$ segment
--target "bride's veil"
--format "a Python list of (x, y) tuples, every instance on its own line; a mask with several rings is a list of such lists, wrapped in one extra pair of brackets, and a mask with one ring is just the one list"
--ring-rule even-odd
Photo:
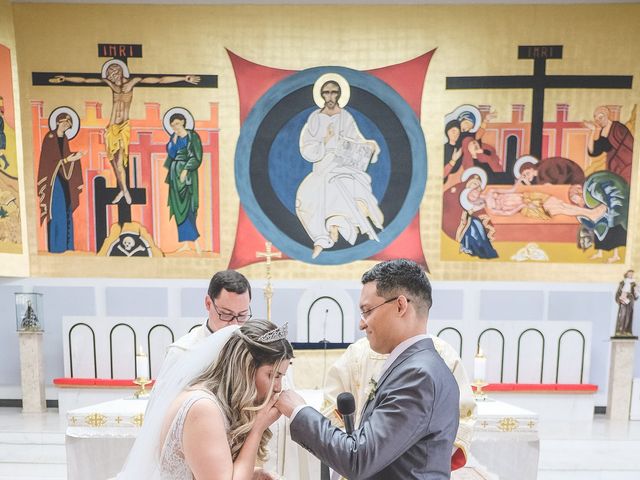
[(185, 352), (176, 363), (163, 367), (153, 388), (144, 418), (143, 425), (130, 452), (123, 468), (117, 478), (119, 480), (147, 480), (160, 479), (159, 457), (162, 439), (160, 437), (163, 421), (168, 408), (179, 393), (207, 367), (217, 359), (222, 348), (239, 326), (230, 326), (221, 329), (201, 341), (195, 349)]

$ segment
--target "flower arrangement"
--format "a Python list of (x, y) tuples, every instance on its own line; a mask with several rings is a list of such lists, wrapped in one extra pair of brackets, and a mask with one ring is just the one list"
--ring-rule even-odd
[(371, 386), (369, 393), (368, 398), (369, 402), (370, 401), (374, 399), (377, 391), (377, 381), (372, 377), (371, 377), (368, 384)]

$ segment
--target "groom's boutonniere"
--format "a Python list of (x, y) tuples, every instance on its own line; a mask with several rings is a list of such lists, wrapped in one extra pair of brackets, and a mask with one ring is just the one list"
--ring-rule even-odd
[(368, 399), (369, 401), (373, 400), (377, 391), (377, 382), (372, 376), (369, 381), (369, 384), (371, 388), (369, 392)]

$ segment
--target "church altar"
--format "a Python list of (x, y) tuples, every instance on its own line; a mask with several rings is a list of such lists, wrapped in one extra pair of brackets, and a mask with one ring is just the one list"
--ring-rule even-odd
[(109, 401), (68, 411), (66, 415), (67, 425), (65, 439), (67, 458), (67, 475), (68, 480), (89, 478), (104, 479), (115, 477), (120, 470), (133, 444), (143, 422), (147, 399), (138, 399), (131, 397)]
[[(71, 410), (66, 413), (67, 428), (65, 434), (65, 442), (67, 457), (67, 480), (77, 480), (91, 478), (101, 480), (116, 477), (124, 463), (144, 420), (144, 415), (148, 400), (129, 397)], [(270, 427), (273, 434), (268, 447), (271, 455), (264, 468), (276, 472), (288, 479), (320, 479), (320, 465), (318, 460), (296, 444), (290, 440), (286, 420), (282, 417)], [(298, 390), (310, 406), (318, 409), (322, 401), (322, 390)]]
[[(67, 424), (65, 443), (67, 452), (67, 468), (69, 480), (90, 478), (103, 479), (114, 477), (120, 470), (143, 422), (147, 400), (130, 397), (68, 411), (66, 416)], [(538, 417), (536, 413), (499, 401), (489, 399), (478, 402), (477, 417), (471, 451), (473, 459), (497, 478), (506, 479), (534, 480), (537, 476), (539, 450)], [(269, 444), (271, 455), (265, 466), (269, 470), (274, 471), (290, 480), (320, 480), (320, 462), (301, 447), (291, 441), (286, 420), (282, 417), (271, 428), (273, 436)], [(322, 390), (300, 390), (299, 392), (310, 406), (319, 409), (322, 402)], [(454, 473), (453, 478), (479, 478), (467, 476), (466, 468)]]
[(536, 480), (538, 471), (539, 447), (538, 414), (511, 404), (489, 398), (477, 402), (477, 415), (471, 447), (471, 455), (490, 472), (502, 479)]

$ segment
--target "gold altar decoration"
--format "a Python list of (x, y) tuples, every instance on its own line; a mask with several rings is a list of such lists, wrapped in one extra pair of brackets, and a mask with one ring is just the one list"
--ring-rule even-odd
[(132, 381), (135, 384), (139, 386), (139, 388), (134, 394), (134, 398), (145, 398), (149, 396), (150, 391), (146, 390), (146, 386), (152, 382), (147, 378), (143, 377), (139, 377)]
[(499, 426), (500, 430), (507, 432), (511, 432), (517, 429), (519, 425), (518, 421), (513, 418), (509, 417), (505, 417), (507, 418), (503, 418), (499, 423)]
[(141, 427), (143, 423), (144, 419), (144, 414), (136, 414), (132, 419), (133, 422), (135, 426)]
[(273, 288), (271, 282), (271, 258), (281, 258), (281, 252), (272, 252), (272, 243), (268, 241), (265, 244), (265, 252), (256, 252), (256, 256), (259, 258), (266, 258), (266, 277), (267, 281), (264, 290), (264, 295), (266, 300), (267, 310), (267, 320), (271, 322), (271, 311), (273, 292)]
[(106, 424), (107, 420), (106, 416), (103, 415), (98, 413), (94, 413), (89, 415), (85, 418), (85, 423), (90, 426), (96, 428), (104, 426)]

